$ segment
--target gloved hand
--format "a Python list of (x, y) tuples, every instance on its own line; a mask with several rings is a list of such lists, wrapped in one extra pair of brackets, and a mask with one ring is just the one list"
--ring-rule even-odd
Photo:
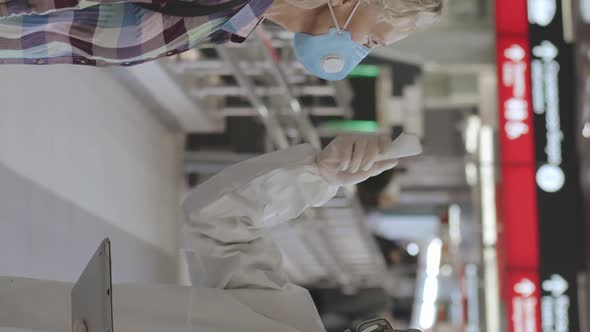
[(375, 176), (397, 165), (397, 160), (376, 161), (379, 154), (384, 153), (391, 142), (390, 138), (384, 135), (368, 134), (359, 134), (357, 135), (345, 135), (337, 137), (317, 155), (316, 160), (317, 166), (322, 177), (331, 184), (337, 186), (357, 184), (373, 176)]

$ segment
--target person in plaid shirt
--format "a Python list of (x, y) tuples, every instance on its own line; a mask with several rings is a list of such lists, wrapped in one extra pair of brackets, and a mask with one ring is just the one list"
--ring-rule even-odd
[[(369, 48), (390, 44), (406, 36), (417, 28), (432, 24), (440, 15), (442, 8), (442, 0), (362, 0), (359, 7), (358, 0), (245, 0), (234, 7), (212, 15), (197, 17), (178, 17), (165, 15), (147, 8), (139, 3), (166, 5), (167, 0), (0, 0), (0, 64), (72, 64), (96, 66), (133, 65), (180, 53), (195, 47), (208, 47), (229, 42), (242, 43), (263, 19), (268, 19), (292, 32), (303, 33), (312, 36), (326, 34), (334, 25), (333, 17), (342, 23), (351, 17), (347, 30), (353, 41)], [(216, 5), (228, 0), (186, 0), (201, 5)], [(331, 6), (324, 6), (330, 1)]]

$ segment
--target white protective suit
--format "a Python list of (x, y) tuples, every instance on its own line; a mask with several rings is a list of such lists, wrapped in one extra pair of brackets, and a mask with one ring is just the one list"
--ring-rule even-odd
[[(335, 195), (338, 186), (322, 168), (322, 163), (316, 161), (316, 152), (310, 145), (301, 145), (272, 153), (231, 166), (193, 190), (184, 201), (183, 208), (187, 216), (183, 236), (193, 287), (170, 285), (115, 285), (113, 290), (114, 332), (321, 332), (325, 331), (309, 293), (303, 288), (290, 283), (282, 266), (281, 253), (268, 234), (269, 228), (298, 216), (307, 207), (321, 205)], [(0, 277), (0, 331), (70, 331), (70, 297), (71, 283), (7, 277)], [(379, 172), (395, 165), (390, 162), (379, 166)], [(358, 169), (361, 163), (353, 158), (352, 167)], [(330, 158), (323, 158), (324, 163), (330, 163)]]

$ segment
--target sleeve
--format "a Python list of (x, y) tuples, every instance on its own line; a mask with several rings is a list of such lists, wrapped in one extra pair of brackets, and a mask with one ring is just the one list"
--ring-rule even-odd
[(104, 4), (127, 3), (136, 3), (163, 4), (168, 0), (87, 0), (53, 1), (42, 1), (20, 0), (0, 0), (0, 19), (7, 17), (27, 15), (42, 15), (60, 11), (75, 10), (82, 10), (91, 7)]
[(230, 289), (241, 288), (254, 288), (281, 289), (289, 284), (287, 276), (283, 269), (280, 248), (270, 239), (269, 231), (271, 227), (294, 218), (301, 214), (308, 206), (320, 206), (334, 196), (338, 188), (330, 185), (322, 178), (315, 164), (315, 151), (310, 145), (300, 145), (295, 147), (261, 156), (235, 165), (226, 169), (191, 192), (183, 203), (186, 221), (183, 227), (183, 247), (186, 255), (193, 286)]

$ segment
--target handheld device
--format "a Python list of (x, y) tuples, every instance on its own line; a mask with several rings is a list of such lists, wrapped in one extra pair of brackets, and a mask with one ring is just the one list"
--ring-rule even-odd
[(378, 161), (397, 159), (417, 155), (422, 153), (422, 146), (419, 139), (416, 135), (403, 133), (398, 138), (393, 141), (385, 153), (378, 156)]

